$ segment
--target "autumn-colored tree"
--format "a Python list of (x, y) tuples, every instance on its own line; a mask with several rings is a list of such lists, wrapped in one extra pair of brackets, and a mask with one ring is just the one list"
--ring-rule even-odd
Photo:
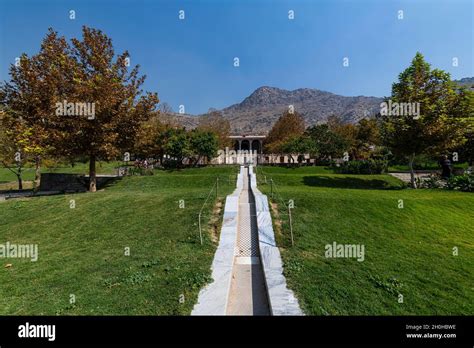
[[(18, 189), (23, 190), (23, 181), (22, 174), (25, 160), (21, 148), (21, 142), (25, 137), (18, 134), (24, 135), (24, 130), (19, 128), (19, 124), (11, 122), (11, 120), (6, 120), (9, 116), (2, 111), (0, 114), (0, 162), (2, 165), (16, 176), (18, 183)], [(15, 128), (11, 128), (11, 123), (15, 124)]]
[(431, 69), (430, 65), (424, 59), (423, 55), (418, 52), (412, 61), (410, 66), (399, 75), (399, 80), (392, 85), (392, 95), (386, 102), (385, 107), (390, 102), (398, 106), (402, 103), (413, 103), (414, 106), (419, 105), (419, 112), (414, 113), (404, 112), (385, 112), (381, 115), (383, 140), (392, 152), (400, 157), (407, 157), (410, 169), (412, 186), (416, 189), (416, 184), (414, 172), (414, 162), (417, 155), (439, 155), (463, 143), (463, 130), (466, 125), (465, 120), (458, 115), (467, 114), (469, 110), (459, 110), (460, 104), (466, 107), (467, 103), (462, 103), (461, 96), (457, 91), (448, 73), (438, 69)]
[(346, 145), (345, 149), (352, 158), (357, 158), (357, 139), (356, 141), (357, 134), (357, 130), (356, 126), (350, 123), (343, 122), (341, 118), (335, 115), (328, 117), (327, 122), (330, 131), (338, 135), (342, 139), (343, 139)]
[(281, 116), (273, 126), (265, 140), (265, 151), (269, 153), (280, 153), (284, 152), (281, 146), (284, 144), (291, 138), (299, 137), (304, 133), (305, 129), (305, 125), (303, 117), (297, 112), (292, 110), (288, 110)]
[(214, 110), (210, 110), (207, 114), (200, 117), (199, 119), (199, 123), (197, 128), (203, 131), (211, 132), (217, 135), (218, 139), (218, 145), (220, 149), (224, 149), (232, 145), (232, 142), (229, 138), (231, 126), (229, 120), (225, 119), (220, 111)]
[(32, 58), (22, 56), (19, 67), (13, 66), (10, 71), (11, 81), (5, 84), (1, 91), (1, 99), (16, 122), (24, 121), (30, 143), (27, 148), (38, 154), (47, 147), (54, 148), (54, 155), (72, 158), (86, 155), (89, 159), (90, 192), (96, 191), (96, 159), (109, 160), (132, 148), (141, 123), (149, 118), (158, 101), (156, 94), (144, 94), (140, 88), (146, 78), (138, 76), (138, 65), (129, 71), (129, 53), (125, 52), (116, 57), (111, 40), (99, 30), (83, 27), (83, 40), (73, 39), (71, 45), (51, 29), (43, 41), (40, 52)]
[(381, 144), (381, 137), (379, 125), (376, 119), (361, 119), (356, 126), (355, 145), (355, 157), (358, 159), (367, 159), (373, 153), (373, 149)]
[(160, 119), (162, 123), (166, 125), (167, 127), (178, 128), (180, 127), (180, 122), (179, 118), (180, 116), (176, 114), (173, 110), (172, 106), (166, 102), (162, 102), (164, 103), (159, 104), (158, 109), (160, 115)]
[(9, 142), (16, 147), (22, 158), (22, 163), (29, 161), (33, 162), (35, 166), (35, 171), (34, 188), (36, 189), (38, 185), (40, 177), (40, 170), (42, 158), (52, 149), (48, 144), (49, 134), (45, 118), (51, 111), (52, 96), (47, 93), (47, 86), (50, 82), (41, 68), (42, 66), (40, 55), (29, 57), (24, 53), (20, 58), (19, 63), (10, 65), (10, 72), (11, 80), (5, 83), (0, 86), (0, 103), (5, 106), (4, 113), (2, 120), (2, 126), (7, 130)]
[[(86, 155), (89, 159), (90, 192), (96, 191), (96, 163), (97, 159), (110, 160), (133, 148), (136, 136), (142, 123), (150, 118), (158, 102), (157, 94), (148, 93), (144, 94), (140, 88), (146, 76), (139, 76), (139, 66), (129, 69), (130, 55), (126, 52), (116, 56), (112, 44), (112, 40), (99, 30), (83, 27), (83, 40), (71, 39), (72, 45), (68, 45), (64, 38), (59, 38), (55, 32), (50, 30), (42, 45), (42, 55), (49, 60), (44, 65), (52, 82), (50, 93), (55, 96), (56, 112), (47, 117), (47, 122), (55, 135), (52, 139), (57, 154), (73, 157)], [(87, 105), (87, 113), (77, 107)], [(54, 50), (48, 49), (53, 46)]]
[(161, 113), (154, 113), (150, 119), (145, 121), (141, 123), (139, 129), (137, 133), (136, 139), (133, 150), (134, 154), (138, 156), (143, 158), (150, 157), (155, 157), (160, 156), (163, 152), (163, 142), (159, 139), (161, 134), (166, 131), (168, 126), (162, 122)]

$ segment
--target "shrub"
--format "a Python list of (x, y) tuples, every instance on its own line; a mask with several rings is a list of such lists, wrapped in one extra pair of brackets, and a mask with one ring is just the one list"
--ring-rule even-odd
[(136, 167), (132, 167), (128, 169), (128, 175), (138, 175), (142, 176), (147, 175), (152, 175), (154, 174), (153, 169), (149, 168)]
[(446, 187), (449, 189), (453, 190), (457, 190), (467, 192), (474, 192), (474, 174), (472, 173), (470, 174), (466, 174), (457, 176), (453, 176), (448, 179)]
[(368, 159), (370, 160), (354, 161), (350, 161), (346, 162), (339, 167), (335, 167), (336, 172), (344, 174), (382, 174), (387, 171), (388, 163), (386, 160), (380, 160)]
[(418, 188), (429, 188), (427, 189), (442, 188), (444, 185), (442, 179), (439, 174), (432, 174), (425, 178), (419, 178), (419, 177), (415, 179)]

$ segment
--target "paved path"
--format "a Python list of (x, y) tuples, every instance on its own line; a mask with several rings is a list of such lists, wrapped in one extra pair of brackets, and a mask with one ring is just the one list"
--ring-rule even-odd
[(238, 228), (237, 241), (234, 256), (234, 264), (227, 311), (228, 315), (270, 315), (269, 306), (258, 246), (258, 231), (256, 217), (255, 203), (253, 195), (249, 188), (249, 183), (248, 168), (246, 168), (243, 178), (244, 182), (243, 189), (239, 198)]
[[(411, 181), (411, 177), (410, 173), (404, 172), (390, 172), (389, 174), (407, 183), (410, 183)], [(415, 178), (425, 179), (429, 177), (429, 176), (434, 173), (425, 173), (427, 172), (421, 173), (416, 173), (415, 171)]]

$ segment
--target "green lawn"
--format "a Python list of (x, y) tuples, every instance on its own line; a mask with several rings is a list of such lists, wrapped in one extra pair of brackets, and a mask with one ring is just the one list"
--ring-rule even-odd
[[(217, 242), (211, 238), (211, 231), (217, 231), (221, 220), (216, 212), (212, 212), (216, 202), (214, 195), (204, 210), (204, 224), (205, 228), (204, 245), (200, 245), (198, 236), (197, 215), (215, 180), (219, 176), (219, 201), (221, 205), (225, 196), (234, 190), (237, 169), (233, 167), (219, 167), (168, 172), (158, 171), (154, 176), (126, 177), (107, 189), (98, 192), (4, 201), (0, 203), (0, 243), (39, 244), (39, 258), (37, 262), (23, 259), (0, 259), (0, 315), (164, 315), (189, 314), (196, 300), (199, 289), (210, 280), (210, 268)], [(75, 295), (76, 303), (72, 305), (69, 301), (71, 294)], [(179, 200), (184, 200), (185, 208), (179, 209)], [(70, 208), (70, 199), (75, 200), (75, 209)], [(130, 256), (124, 256), (126, 247), (130, 248)], [(184, 303), (180, 303), (180, 295), (184, 295)], [(3, 268), (8, 263), (14, 265), (9, 268)]]
[[(312, 168), (291, 169), (259, 167), (258, 176), (260, 190), (270, 195), (270, 177), (275, 181), (275, 199), (283, 225), (277, 236), (285, 266), (285, 273), (290, 286), (295, 292), (305, 312), (314, 315), (474, 315), (474, 194), (440, 190), (422, 190), (400, 189), (403, 185), (394, 177), (383, 175), (350, 175), (324, 174), (320, 168)], [(354, 259), (325, 257), (325, 245), (335, 242), (345, 244), (361, 244), (365, 246), (365, 259), (362, 263)], [(291, 248), (287, 218), (282, 201), (293, 199), (296, 207), (292, 211), (295, 246)], [(459, 255), (453, 257), (453, 247), (458, 247)], [(405, 206), (401, 209), (397, 208), (400, 198)], [(403, 303), (399, 303), (399, 294), (403, 295)]]
[[(76, 163), (74, 167), (70, 166), (62, 166), (55, 168), (51, 168), (43, 167), (41, 171), (45, 173), (53, 172), (64, 173), (88, 174), (88, 163)], [(122, 165), (122, 162), (110, 161), (112, 162), (97, 162), (97, 174), (116, 174), (116, 167)], [(6, 184), (4, 183), (14, 182), (16, 185), (17, 179), (16, 174), (14, 174), (8, 169), (0, 166), (0, 184)], [(34, 180), (34, 168), (29, 167), (25, 167), (23, 170), (23, 174), (22, 176), (23, 180), (28, 181)]]

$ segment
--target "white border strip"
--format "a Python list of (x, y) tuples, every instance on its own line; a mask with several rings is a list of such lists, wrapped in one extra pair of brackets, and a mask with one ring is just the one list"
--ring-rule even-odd
[(191, 315), (226, 315), (227, 306), (231, 283), (234, 260), (234, 250), (237, 238), (238, 222), (239, 197), (243, 187), (243, 181), (244, 167), (241, 166), (237, 179), (236, 188), (233, 193), (227, 196), (223, 216), (223, 222), (220, 235), (219, 245), (217, 249), (211, 266), (213, 282), (204, 287), (199, 293), (198, 300), (193, 309)]
[(260, 255), (264, 273), (270, 308), (272, 315), (304, 315), (294, 294), (287, 286), (286, 280), (283, 274), (283, 266), (279, 249), (276, 244), (269, 207), (267, 196), (261, 193), (257, 188), (256, 174), (253, 171), (253, 166), (249, 165), (249, 172), (251, 184), (250, 186), (255, 198), (257, 219), (258, 232)]

